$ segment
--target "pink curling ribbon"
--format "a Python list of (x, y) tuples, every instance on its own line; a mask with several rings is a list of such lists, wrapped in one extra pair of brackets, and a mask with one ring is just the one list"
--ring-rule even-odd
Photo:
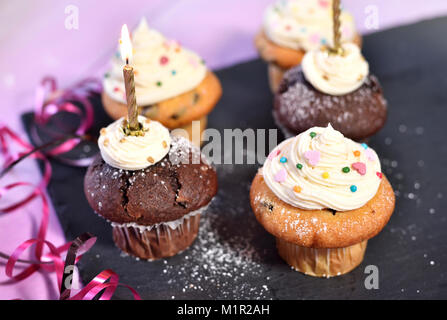
[[(37, 237), (25, 241), (17, 247), (10, 256), (0, 253), (0, 257), (7, 258), (5, 273), (10, 279), (10, 283), (24, 280), (39, 270), (56, 273), (57, 282), (61, 292), (60, 300), (90, 300), (99, 296), (100, 300), (110, 300), (118, 286), (124, 286), (132, 292), (134, 299), (140, 299), (139, 294), (131, 287), (120, 284), (118, 275), (109, 269), (103, 271), (74, 296), (70, 297), (71, 291), (69, 286), (64, 282), (70, 275), (72, 278), (73, 268), (67, 268), (73, 266), (81, 259), (83, 253), (89, 250), (97, 239), (90, 234), (84, 234), (74, 240), (58, 247), (46, 240), (49, 216), (49, 205), (45, 190), (51, 178), (52, 172), (48, 157), (60, 156), (76, 147), (93, 123), (93, 107), (88, 99), (91, 94), (100, 90), (97, 80), (86, 79), (71, 89), (56, 96), (57, 88), (56, 81), (52, 78), (45, 78), (37, 89), (35, 109), (35, 121), (37, 125), (45, 125), (51, 117), (60, 112), (69, 112), (80, 116), (80, 125), (74, 132), (64, 136), (54, 135), (56, 139), (48, 143), (36, 148), (22, 139), (5, 125), (0, 124), (0, 153), (4, 159), (0, 179), (8, 173), (18, 163), (27, 158), (40, 159), (43, 163), (44, 171), (40, 182), (36, 185), (26, 182), (14, 182), (0, 188), (0, 198), (6, 196), (10, 192), (21, 187), (32, 187), (31, 191), (19, 200), (0, 209), (0, 214), (9, 214), (23, 207), (36, 198), (40, 198), (42, 203), (42, 215)], [(34, 255), (36, 260), (24, 260), (19, 258), (31, 245), (35, 245)], [(25, 263), (30, 265), (18, 274), (14, 274), (14, 269), (17, 263)], [(67, 160), (62, 158), (57, 158), (71, 164), (81, 166), (88, 165), (88, 161)], [(22, 150), (14, 153), (11, 142)], [(65, 264), (61, 255), (66, 252)], [(53, 95), (50, 99), (45, 99), (48, 94)], [(44, 254), (44, 247), (48, 249)], [(78, 107), (76, 103), (83, 107)]]
[[(45, 129), (49, 136), (56, 140), (61, 137), (60, 132), (66, 131), (63, 124), (59, 124), (57, 130), (49, 131), (45, 125), (56, 115), (62, 113), (70, 113), (79, 117), (80, 121), (79, 126), (72, 132), (73, 138), (68, 139), (46, 152), (48, 156), (55, 157), (59, 160), (68, 164), (78, 166), (88, 166), (94, 157), (74, 160), (60, 157), (65, 153), (75, 148), (81, 141), (93, 124), (94, 116), (93, 106), (89, 99), (93, 94), (97, 94), (101, 91), (102, 85), (95, 79), (86, 79), (80, 82), (68, 90), (62, 91), (58, 91), (57, 85), (55, 79), (50, 77), (45, 77), (41, 82), (36, 91), (34, 113), (35, 126), (31, 127), (31, 135), (36, 144), (41, 145), (42, 142), (37, 131), (37, 127)], [(66, 134), (62, 137), (68, 136)]]

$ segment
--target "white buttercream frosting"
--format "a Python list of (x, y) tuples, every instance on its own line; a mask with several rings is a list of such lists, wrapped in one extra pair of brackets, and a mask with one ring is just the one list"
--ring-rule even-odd
[(329, 209), (344, 211), (360, 208), (375, 196), (379, 187), (382, 178), (380, 162), (375, 151), (364, 144), (359, 144), (345, 137), (329, 125), (325, 128), (319, 127), (312, 128), (294, 137), (286, 140), (276, 147), (270, 154), (263, 167), (262, 172), (266, 183), (276, 196), (290, 205), (306, 210)]
[[(280, 0), (275, 3), (267, 7), (264, 17), (263, 28), (268, 38), (275, 43), (281, 46), (297, 50), (302, 49), (306, 51), (316, 49), (321, 45), (328, 45), (332, 46), (333, 42), (332, 13), (332, 1), (328, 0)], [(356, 31), (354, 19), (350, 14), (343, 10), (340, 15), (341, 23), (341, 41), (352, 41), (356, 35)]]
[(302, 68), (305, 78), (318, 90), (324, 93), (332, 95), (343, 95), (357, 90), (364, 82), (369, 72), (369, 65), (362, 55), (359, 47), (353, 43), (344, 43), (342, 46), (342, 53), (338, 54), (332, 53), (325, 47), (307, 52), (304, 57), (302, 63)]
[[(134, 69), (135, 76), (136, 94), (136, 99), (139, 106), (144, 106), (153, 104), (176, 96), (191, 90), (198, 86), (206, 76), (207, 69), (201, 58), (193, 52), (183, 47), (176, 41), (166, 39), (162, 34), (155, 30), (149, 28), (144, 18), (137, 28), (132, 34), (133, 55), (129, 62)], [(105, 77), (103, 83), (105, 92), (111, 97), (119, 102), (126, 103), (123, 70), (124, 63), (118, 51), (111, 61), (112, 67)]]
[(120, 118), (105, 128), (101, 129), (101, 133), (98, 141), (98, 145), (103, 159), (106, 163), (115, 168), (127, 170), (139, 170), (150, 166), (156, 163), (165, 157), (169, 152), (171, 141), (169, 130), (156, 121), (147, 119), (143, 116), (139, 116), (138, 119), (143, 126), (144, 135), (140, 136), (127, 136), (123, 129), (123, 124), (124, 118)]

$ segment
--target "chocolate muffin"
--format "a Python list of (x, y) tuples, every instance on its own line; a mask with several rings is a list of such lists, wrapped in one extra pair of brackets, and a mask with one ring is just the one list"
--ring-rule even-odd
[[(143, 168), (134, 165), (139, 161), (130, 161), (131, 148), (125, 144), (146, 143), (146, 141), (139, 141), (140, 137), (127, 137), (121, 130), (122, 118), (103, 130), (98, 142), (103, 156), (98, 156), (88, 169), (84, 182), (85, 193), (88, 201), (95, 212), (112, 223), (114, 241), (119, 248), (130, 255), (149, 260), (172, 256), (190, 246), (198, 234), (200, 216), (217, 192), (217, 177), (215, 171), (201, 154), (199, 150), (183, 137), (169, 137), (169, 131), (156, 121), (146, 122), (147, 129), (146, 136), (154, 135), (156, 139), (149, 140), (147, 149), (136, 148), (138, 160), (143, 155), (147, 165)], [(153, 151), (155, 143), (159, 144), (164, 152), (158, 153)], [(115, 150), (122, 147), (121, 154), (117, 155)], [(140, 123), (147, 121), (140, 115)], [(149, 150), (149, 157), (144, 153)], [(144, 161), (138, 165), (145, 166)], [(164, 131), (162, 134), (155, 131)], [(111, 154), (115, 157), (110, 160)]]
[(387, 103), (383, 96), (382, 89), (377, 78), (369, 73), (368, 64), (360, 54), (359, 48), (352, 44), (345, 44), (345, 56), (334, 56), (324, 49), (306, 54), (303, 64), (286, 72), (274, 100), (274, 116), (277, 123), (288, 137), (302, 132), (314, 126), (325, 126), (329, 123), (337, 130), (347, 137), (358, 141), (363, 140), (379, 131), (384, 125), (387, 115)]

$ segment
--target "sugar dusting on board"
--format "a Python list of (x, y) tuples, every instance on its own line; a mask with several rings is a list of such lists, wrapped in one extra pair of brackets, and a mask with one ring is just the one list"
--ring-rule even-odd
[[(241, 226), (240, 230), (235, 231), (225, 220), (230, 218), (216, 214), (224, 209), (235, 219), (247, 214), (245, 206), (228, 206), (231, 197), (220, 193), (212, 202), (206, 214), (202, 216), (199, 234), (194, 244), (183, 253), (182, 264), (172, 263), (167, 259), (163, 260), (163, 269), (162, 274), (169, 286), (178, 288), (186, 298), (193, 291), (213, 294), (215, 299), (273, 299), (272, 293), (269, 289), (269, 277), (265, 275), (266, 269), (259, 252), (259, 248), (253, 247), (254, 234), (249, 231), (256, 223), (254, 219), (250, 219), (247, 226)], [(219, 296), (215, 296), (216, 288), (219, 292)], [(228, 168), (222, 168), (222, 172), (226, 172)]]

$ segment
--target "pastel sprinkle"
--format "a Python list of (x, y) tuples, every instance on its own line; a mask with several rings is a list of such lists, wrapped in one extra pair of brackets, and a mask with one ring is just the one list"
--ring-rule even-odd
[(268, 160), (274, 160), (272, 159), (279, 155), (281, 151), (278, 148), (277, 150), (273, 150), (270, 154), (269, 153)]
[(322, 176), (324, 179), (328, 179), (329, 177), (329, 173), (328, 172), (324, 172), (322, 175)]
[(295, 191), (293, 192), (299, 193), (303, 190), (302, 189), (301, 187), (296, 185), (297, 186), (294, 186), (293, 190)]
[(310, 132), (310, 137), (313, 138), (317, 135), (316, 134), (315, 132)]
[(301, 170), (303, 166), (303, 165), (299, 163), (295, 166), (300, 170)]
[(280, 160), (281, 163), (286, 163), (287, 162), (287, 158), (285, 157), (281, 157)]
[(160, 64), (162, 65), (166, 65), (169, 61), (168, 57), (164, 56), (163, 55), (160, 59)]
[(305, 159), (307, 160), (310, 165), (315, 166), (317, 165), (320, 159), (320, 153), (319, 151), (309, 150), (311, 151), (306, 151), (304, 154)]
[(362, 143), (361, 145), (365, 150), (368, 149), (368, 145), (366, 143)]
[(176, 70), (172, 70), (171, 73), (172, 75), (176, 75), (177, 74)]
[(350, 168), (349, 167), (346, 167), (342, 168), (342, 171), (345, 173), (349, 173), (350, 172)]
[(115, 92), (119, 92), (120, 90), (120, 88), (118, 87), (116, 87), (112, 90)]
[(376, 155), (372, 149), (367, 149), (365, 152), (365, 153), (367, 157), (370, 161), (375, 161), (376, 159)]
[(376, 172), (376, 174), (381, 180), (383, 178), (383, 174), (380, 172)]
[(285, 169), (281, 169), (275, 176), (274, 178), (276, 182), (280, 183), (285, 181), (287, 177), (287, 173)]
[(360, 151), (357, 150), (353, 152), (354, 156), (359, 157), (361, 155)]
[(353, 185), (351, 185), (350, 188), (351, 192), (356, 192), (357, 190), (357, 186)]
[(285, 28), (286, 31), (290, 31), (291, 30), (291, 26), (290, 25), (286, 25)]
[(366, 167), (365, 163), (361, 162), (356, 162), (352, 164), (351, 167), (355, 170), (361, 175), (365, 175), (366, 173)]

